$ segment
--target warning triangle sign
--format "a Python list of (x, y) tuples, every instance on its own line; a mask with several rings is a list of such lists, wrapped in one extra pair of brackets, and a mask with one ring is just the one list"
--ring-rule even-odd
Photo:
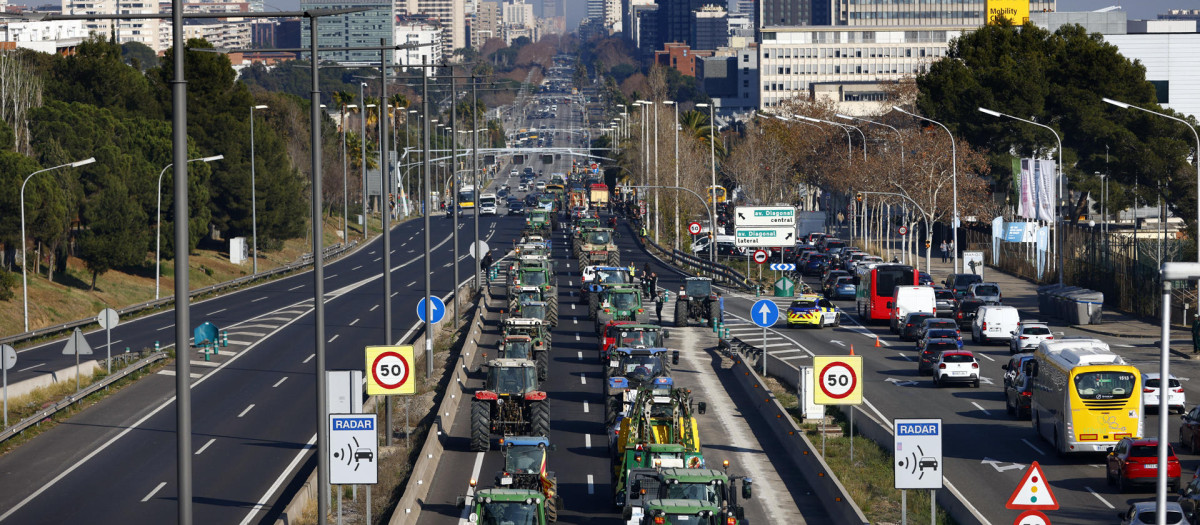
[(1011, 509), (1040, 510), (1057, 510), (1059, 506), (1044, 475), (1037, 461), (1034, 461), (1006, 503), (1006, 508)]

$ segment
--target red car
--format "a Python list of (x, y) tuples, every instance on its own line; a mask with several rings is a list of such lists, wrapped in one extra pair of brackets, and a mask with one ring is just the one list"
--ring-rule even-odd
[[(1106, 475), (1109, 485), (1116, 484), (1121, 492), (1128, 490), (1131, 485), (1144, 484), (1152, 486), (1157, 483), (1158, 475), (1157, 465), (1158, 451), (1158, 440), (1153, 438), (1136, 439), (1124, 438), (1108, 453)], [(1170, 493), (1177, 492), (1180, 485), (1181, 465), (1171, 446), (1169, 447), (1167, 462), (1167, 476)]]
[(607, 361), (608, 351), (616, 342), (622, 329), (619, 326), (637, 324), (633, 321), (611, 321), (605, 325), (602, 333), (602, 337), (599, 338), (599, 356), (601, 361)]

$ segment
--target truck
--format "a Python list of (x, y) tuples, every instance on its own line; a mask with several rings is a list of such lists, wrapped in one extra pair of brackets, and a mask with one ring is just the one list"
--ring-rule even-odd
[(592, 183), (589, 187), (589, 203), (591, 208), (606, 210), (608, 209), (609, 195), (609, 190), (608, 186), (602, 183)]
[(826, 232), (826, 213), (823, 211), (808, 211), (796, 210), (796, 225), (797, 239), (804, 238), (808, 238), (810, 233), (822, 232)]

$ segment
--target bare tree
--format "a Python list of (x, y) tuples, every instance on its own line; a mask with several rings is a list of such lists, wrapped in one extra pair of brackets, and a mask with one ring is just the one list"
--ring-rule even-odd
[(28, 110), (41, 105), (43, 81), (24, 62), (15, 51), (0, 51), (0, 118), (10, 124), (13, 129), (15, 150), (26, 155), (32, 155), (28, 125)]

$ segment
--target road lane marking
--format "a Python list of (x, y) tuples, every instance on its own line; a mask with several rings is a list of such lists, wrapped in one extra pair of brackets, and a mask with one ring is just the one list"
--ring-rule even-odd
[(581, 340), (580, 338), (580, 334), (576, 333), (575, 336), (575, 340), (577, 341)]
[(585, 413), (589, 413), (589, 405), (587, 401), (585, 401), (587, 400), (583, 401), (583, 412)]
[[(29, 367), (22, 369), (16, 371), (18, 372), (22, 372), (36, 368), (40, 367), (41, 366), (46, 363), (42, 363)], [(582, 355), (581, 352), (580, 355)]]
[(272, 388), (276, 388), (279, 386), (289, 378), (285, 375), (284, 377), (280, 379), (277, 383), (274, 384)]
[(338, 276), (338, 274), (333, 274), (335, 275), (326, 276), (325, 279), (330, 279), (334, 278)]
[(582, 360), (583, 358), (583, 356), (582, 351), (579, 351), (578, 354), (578, 360)]
[(160, 482), (157, 486), (148, 493), (140, 502), (147, 502), (166, 485), (166, 482)]
[(307, 364), (308, 363), (315, 357), (315, 352), (314, 354), (310, 354), (303, 362), (303, 364)]
[[(460, 516), (459, 525), (470, 525), (468, 517), (473, 509), (473, 499), (475, 492), (475, 487), (468, 486), (466, 497), (466, 503)], [(483, 452), (478, 452), (473, 466), (472, 475), (469, 479), (478, 481), (478, 477), (481, 470), (484, 454)]]
[(248, 412), (254, 408), (255, 404), (251, 404), (243, 410), (237, 417), (240, 418), (244, 417)]
[(978, 355), (987, 359), (991, 361), (995, 362), (995, 359), (981, 352), (976, 355)]
[(350, 323), (349, 322), (349, 326), (353, 326), (357, 323), (358, 323), (360, 319), (357, 318)]
[(577, 306), (573, 303), (570, 304), (572, 310), (575, 310), (575, 306)]
[(288, 289), (287, 291), (294, 291), (304, 287), (305, 285), (301, 284), (303, 285), (296, 286)]
[(590, 495), (594, 494), (594, 480), (592, 474), (587, 474), (587, 480), (588, 494)]
[(335, 341), (339, 336), (341, 334), (335, 334), (334, 336), (327, 341), (327, 343), (331, 343)]
[(398, 296), (398, 292), (393, 292), (390, 297), (394, 298), (397, 294)]
[(165, 326), (157, 329), (156, 331), (160, 331), (165, 330), (171, 328), (175, 326), (174, 324), (170, 324), (170, 325)]
[(203, 446), (194, 453), (194, 455), (199, 455), (203, 452), (211, 445), (215, 442), (215, 438), (213, 438), (207, 441)]
[(252, 300), (251, 302), (253, 303), (258, 302), (264, 300), (268, 298), (269, 297), (265, 296)]
[(227, 310), (227, 308), (222, 308), (224, 309), (217, 310), (208, 314), (209, 316), (218, 314)]
[(977, 408), (985, 413), (985, 415), (989, 415), (990, 417), (990, 412), (984, 408), (976, 402), (971, 402), (971, 404)]
[(590, 450), (591, 446), (591, 434), (585, 434), (585, 448)]
[(578, 318), (573, 318), (573, 324), (578, 324)]
[(1027, 445), (1039, 454), (1041, 455), (1045, 455), (1045, 454), (1042, 450), (1035, 446), (1025, 438), (1022, 438), (1021, 441)]
[(414, 282), (410, 282), (407, 286), (411, 287), (416, 285), (416, 281), (412, 281)]
[(1115, 507), (1096, 492), (1089, 486), (1085, 486), (1085, 489), (1093, 495), (1103, 503), (1110, 509), (1115, 509)]
[(372, 312), (376, 310), (379, 306), (380, 305), (373, 305), (369, 311), (370, 312)]
[[(157, 372), (159, 375), (172, 376), (172, 377), (176, 376), (176, 371), (172, 369), (164, 369)], [(194, 379), (199, 379), (197, 378), (203, 377), (203, 374), (197, 373), (190, 373), (189, 376)]]
[(277, 489), (282, 485), (285, 480), (290, 478), (291, 473), (310, 450), (314, 448), (317, 437), (315, 433), (306, 444), (299, 450), (294, 458), (275, 481), (267, 490), (257, 503), (251, 507), (249, 512), (239, 525), (247, 525), (252, 522), (257, 513), (266, 507), (266, 502)]
[(580, 376), (581, 384), (586, 385), (586, 378), (585, 374), (581, 372)]
[(377, 262), (382, 260), (382, 257), (377, 257), (371, 262)]

